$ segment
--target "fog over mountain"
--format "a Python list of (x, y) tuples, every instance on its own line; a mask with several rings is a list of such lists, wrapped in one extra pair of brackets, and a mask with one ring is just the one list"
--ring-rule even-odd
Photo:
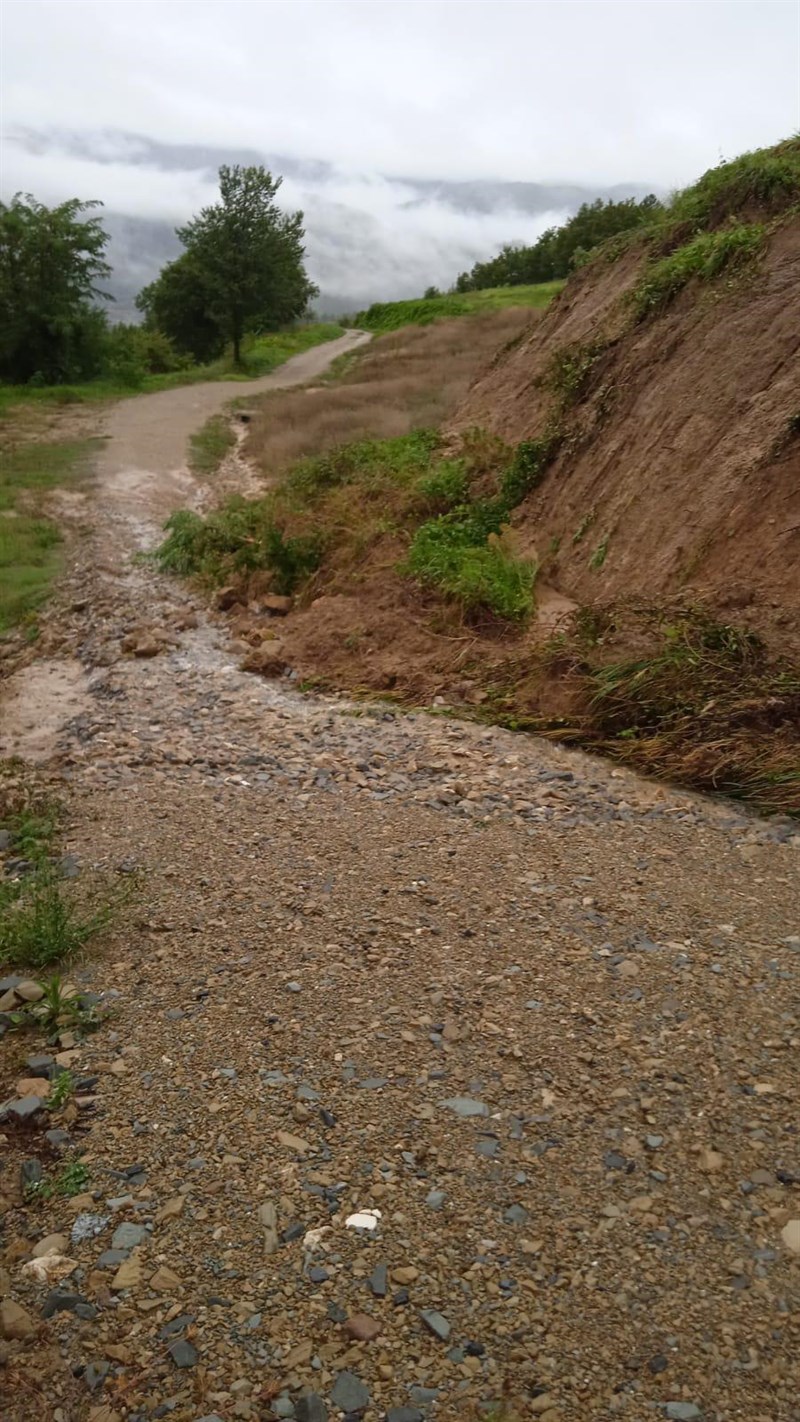
[(75, 196), (103, 201), (102, 221), (110, 235), (109, 255), (114, 271), (108, 287), (116, 299), (111, 317), (135, 320), (134, 295), (182, 250), (173, 229), (215, 197), (218, 166), (224, 163), (263, 164), (284, 179), (279, 199), (286, 208), (304, 210), (309, 271), (321, 290), (317, 309), (333, 313), (355, 310), (373, 301), (419, 295), (430, 283), (446, 289), (463, 269), (494, 254), (505, 241), (532, 242), (545, 228), (562, 222), (585, 201), (609, 197), (642, 196), (651, 189), (639, 183), (602, 185), (386, 176), (249, 148), (219, 148), (197, 144), (163, 142), (114, 129), (82, 133), (17, 127), (5, 135), (2, 187), (3, 198), (21, 189), (50, 204)]

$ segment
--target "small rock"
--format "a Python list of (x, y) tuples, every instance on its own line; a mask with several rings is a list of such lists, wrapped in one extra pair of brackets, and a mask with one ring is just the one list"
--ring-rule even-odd
[(167, 1350), (175, 1366), (180, 1369), (195, 1367), (199, 1360), (199, 1354), (196, 1348), (191, 1343), (184, 1339), (178, 1339), (169, 1346)]
[(34, 1095), (28, 1095), (23, 1098), (11, 1101), (5, 1104), (0, 1112), (0, 1119), (7, 1117), (21, 1121), (30, 1119), (44, 1108), (45, 1102), (42, 1097)]
[(781, 1232), (781, 1237), (785, 1245), (789, 1251), (796, 1254), (800, 1254), (800, 1219), (793, 1219), (788, 1222)]
[(391, 1408), (386, 1414), (386, 1422), (425, 1422), (423, 1411), (415, 1407), (400, 1406), (400, 1407)]
[(376, 1266), (369, 1279), (369, 1288), (375, 1297), (382, 1298), (386, 1296), (388, 1287), (388, 1272), (387, 1265), (382, 1263)]
[(148, 1237), (148, 1230), (143, 1226), (125, 1221), (115, 1229), (111, 1242), (111, 1247), (115, 1249), (129, 1249), (139, 1247)]
[(24, 1308), (9, 1299), (4, 1299), (0, 1305), (0, 1335), (4, 1340), (24, 1342), (35, 1334), (37, 1325)]
[(490, 1114), (489, 1108), (485, 1103), (468, 1096), (457, 1096), (438, 1103), (443, 1107), (453, 1112), (460, 1118), (485, 1117)]
[(343, 1326), (344, 1331), (347, 1336), (357, 1341), (366, 1342), (371, 1341), (381, 1333), (381, 1326), (379, 1322), (370, 1316), (362, 1313), (357, 1313), (348, 1318)]
[(331, 1402), (345, 1413), (361, 1413), (369, 1406), (370, 1398), (369, 1390), (359, 1378), (350, 1371), (346, 1370), (339, 1373), (331, 1392)]
[(61, 1234), (52, 1234), (44, 1238), (35, 1245), (32, 1251), (32, 1258), (40, 1258), (49, 1254), (66, 1255), (68, 1244), (67, 1236)]
[(298, 1398), (295, 1403), (295, 1416), (296, 1422), (328, 1422), (328, 1410), (322, 1398), (316, 1393), (310, 1393)]
[(694, 1404), (678, 1401), (666, 1403), (665, 1415), (672, 1422), (693, 1422), (697, 1419), (702, 1419), (701, 1409)]
[(702, 1171), (706, 1173), (715, 1173), (722, 1169), (724, 1165), (724, 1158), (720, 1153), (709, 1148), (703, 1147), (699, 1154), (699, 1166)]
[(439, 1312), (435, 1310), (420, 1310), (420, 1317), (429, 1331), (441, 1341), (447, 1341), (451, 1332), (451, 1326), (447, 1319)]
[(426, 1198), (425, 1204), (434, 1211), (438, 1211), (442, 1209), (446, 1199), (446, 1192), (435, 1189), (430, 1191)]
[(99, 1361), (97, 1362), (90, 1362), (86, 1367), (84, 1374), (84, 1379), (90, 1392), (95, 1393), (101, 1389), (110, 1370), (110, 1364), (105, 1361)]
[(419, 1276), (419, 1270), (413, 1266), (399, 1266), (392, 1270), (391, 1277), (393, 1282), (398, 1284), (405, 1285), (411, 1284), (417, 1280)]
[(52, 1289), (46, 1297), (42, 1309), (42, 1317), (47, 1319), (59, 1312), (69, 1312), (84, 1320), (90, 1320), (96, 1318), (97, 1309), (80, 1295), (61, 1289)]
[(105, 1228), (109, 1221), (109, 1217), (86, 1212), (80, 1212), (74, 1221), (71, 1232), (71, 1240), (73, 1245), (80, 1244), (99, 1235)]
[(18, 998), (27, 1003), (35, 1003), (41, 1000), (44, 996), (44, 989), (40, 984), (32, 980), (24, 980), (17, 984), (14, 990)]

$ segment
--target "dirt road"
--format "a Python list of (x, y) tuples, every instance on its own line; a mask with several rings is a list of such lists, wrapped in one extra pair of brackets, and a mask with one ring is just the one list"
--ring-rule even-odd
[[(4, 1416), (75, 1422), (284, 1418), (454, 1422), (508, 1399), (508, 1417), (580, 1422), (598, 1419), (797, 1422), (800, 1178), (797, 1090), (800, 917), (797, 827), (654, 785), (586, 756), (495, 729), (302, 694), (290, 681), (264, 682), (241, 672), (225, 631), (186, 590), (135, 559), (172, 505), (205, 498), (182, 463), (186, 434), (232, 393), (215, 385), (129, 402), (112, 413), (86, 534), (54, 618), (59, 654), (32, 666), (6, 694), (2, 735), (57, 773), (69, 801), (69, 845), (85, 871), (140, 872), (139, 898), (106, 947), (73, 973), (78, 984), (101, 995), (112, 1014), (72, 1068), (92, 1082), (78, 1140), (91, 1175), (87, 1194), (19, 1206), (7, 1166), (0, 1283), (31, 1320), (31, 1337), (6, 1346)], [(37, 1241), (58, 1232), (77, 1267), (57, 1298), (20, 1270)], [(9, 1034), (0, 1044), (4, 1086), (12, 1087), (34, 1045)], [(150, 659), (123, 655), (122, 641), (148, 634), (164, 648)], [(35, 1130), (12, 1153), (47, 1159), (49, 1149)], [(376, 1228), (350, 1228), (349, 1216), (367, 1209)]]

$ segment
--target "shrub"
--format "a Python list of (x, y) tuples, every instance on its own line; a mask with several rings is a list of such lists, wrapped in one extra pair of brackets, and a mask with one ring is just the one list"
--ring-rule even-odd
[(431, 473), (419, 479), (417, 487), (423, 505), (427, 513), (441, 514), (449, 512), (465, 503), (468, 497), (469, 484), (463, 461), (449, 460), (436, 465)]
[(722, 163), (706, 172), (696, 183), (675, 195), (669, 206), (667, 215), (670, 222), (688, 222), (697, 230), (712, 229), (753, 208), (769, 215), (784, 211), (800, 201), (800, 138), (794, 138), (773, 147), (746, 153), (731, 161)]
[(520, 442), (516, 447), (511, 464), (501, 479), (500, 496), (508, 512), (515, 507), (539, 485), (558, 451), (563, 439), (561, 431), (554, 426), (537, 439)]
[(235, 498), (205, 519), (189, 510), (179, 510), (166, 522), (167, 537), (156, 551), (156, 559), (162, 571), (183, 575), (201, 575), (216, 583), (235, 573), (246, 573), (265, 568), (274, 574), (276, 591), (288, 594), (318, 567), (321, 555), (321, 539), (317, 536), (287, 537), (275, 523), (269, 501)]

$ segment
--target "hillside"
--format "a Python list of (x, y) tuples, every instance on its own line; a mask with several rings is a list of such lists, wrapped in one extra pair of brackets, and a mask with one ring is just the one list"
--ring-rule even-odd
[(650, 271), (651, 247), (637, 244), (615, 261), (599, 260), (575, 275), (546, 313), (477, 380), (453, 425), (457, 432), (481, 425), (511, 444), (540, 437), (553, 419), (559, 366), (572, 371), (563, 445), (538, 486), (515, 511), (512, 523), (541, 553), (558, 545), (546, 568), (549, 581), (578, 601), (636, 595), (653, 599), (680, 592), (702, 592), (716, 609), (734, 612), (737, 622), (763, 630), (775, 629), (782, 643), (798, 638), (800, 606), (800, 217), (794, 215), (764, 234), (762, 248), (744, 270), (708, 284), (694, 277), (665, 309), (640, 322), (631, 321), (632, 297)]

